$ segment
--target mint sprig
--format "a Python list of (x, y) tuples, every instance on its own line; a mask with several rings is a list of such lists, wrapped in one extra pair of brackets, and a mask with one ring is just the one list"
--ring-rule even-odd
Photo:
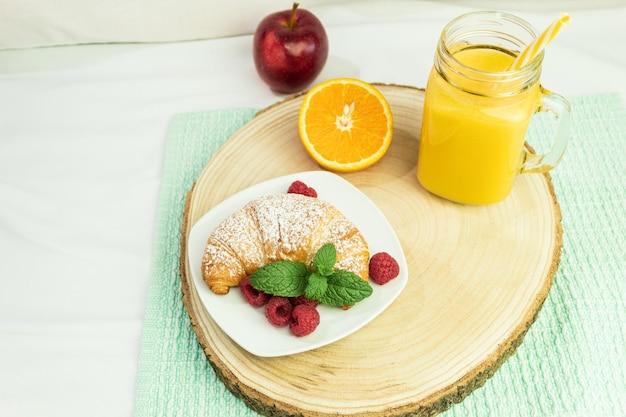
[(259, 269), (249, 277), (251, 285), (258, 290), (273, 295), (287, 297), (296, 297), (301, 295), (324, 304), (335, 306), (341, 306), (352, 305), (370, 296), (373, 290), (369, 283), (352, 272), (340, 269), (335, 270), (336, 256), (336, 249), (334, 244), (330, 243), (322, 246), (315, 254), (311, 272), (304, 263), (285, 260), (272, 262), (267, 264)]

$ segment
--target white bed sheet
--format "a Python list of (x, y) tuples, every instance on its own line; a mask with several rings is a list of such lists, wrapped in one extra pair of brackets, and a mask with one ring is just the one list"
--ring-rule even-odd
[[(251, 35), (211, 40), (162, 44), (100, 45), (0, 51), (0, 416), (130, 416), (133, 412), (142, 323), (151, 268), (152, 247), (166, 131), (169, 120), (174, 114), (230, 107), (264, 107), (284, 98), (269, 91), (256, 74), (251, 57)], [(543, 85), (568, 97), (617, 91), (626, 98), (626, 61), (622, 39), (626, 38), (626, 6), (617, 1), (582, 1), (553, 3), (525, 2), (523, 11), (512, 1), (490, 2), (353, 2), (348, 4), (320, 6), (316, 11), (325, 23), (331, 44), (329, 61), (318, 80), (347, 75), (369, 81), (424, 86), (431, 65), (436, 40), (445, 23), (465, 11), (496, 7), (522, 16), (539, 28), (547, 24), (562, 11), (570, 11), (573, 22), (550, 47), (544, 64)]]

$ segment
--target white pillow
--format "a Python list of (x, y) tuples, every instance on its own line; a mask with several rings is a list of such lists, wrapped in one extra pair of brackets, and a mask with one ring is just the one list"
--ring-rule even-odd
[[(290, 9), (293, 3), (289, 1), (262, 0), (55, 0), (0, 0), (0, 49), (93, 43), (136, 42), (164, 42), (222, 37), (253, 33), (259, 21), (268, 14), (277, 11)], [(327, 3), (338, 3), (338, 0), (300, 0), (300, 7), (313, 11), (312, 6)]]

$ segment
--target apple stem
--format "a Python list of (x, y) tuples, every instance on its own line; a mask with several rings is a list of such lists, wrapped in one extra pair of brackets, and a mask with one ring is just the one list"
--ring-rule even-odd
[(293, 28), (297, 26), (295, 20), (296, 11), (300, 3), (294, 2), (292, 8), (290, 19), (287, 25), (287, 27)]

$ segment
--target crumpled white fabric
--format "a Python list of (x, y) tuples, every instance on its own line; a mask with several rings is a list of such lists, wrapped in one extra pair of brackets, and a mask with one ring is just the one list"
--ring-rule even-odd
[[(144, 42), (169, 42), (226, 37), (252, 33), (263, 16), (276, 11), (290, 9), (293, 1), (261, 0), (55, 0), (0, 0), (0, 49), (6, 49), (91, 43)], [(430, 8), (444, 9), (451, 6), (498, 10), (512, 9), (500, 0), (444, 0), (422, 1), (411, 0), (395, 1), (393, 6), (377, 0), (300, 0), (300, 8), (311, 9), (323, 22), (330, 7), (349, 3), (349, 7), (369, 16), (383, 16), (399, 4), (409, 13), (418, 5), (423, 8), (425, 3), (430, 3)], [(623, 0), (550, 0), (527, 0), (514, 3), (514, 10), (537, 11), (568, 11), (595, 8), (617, 7), (623, 5)]]
[[(219, 0), (28, 0), (0, 0), (0, 48), (19, 48), (90, 43), (133, 42), (165, 42), (224, 37), (252, 33), (259, 21), (259, 17), (279, 10), (290, 9), (292, 5), (291, 1), (259, 0), (229, 1)], [(312, 8), (331, 0), (309, 0), (302, 2), (301, 8)]]

